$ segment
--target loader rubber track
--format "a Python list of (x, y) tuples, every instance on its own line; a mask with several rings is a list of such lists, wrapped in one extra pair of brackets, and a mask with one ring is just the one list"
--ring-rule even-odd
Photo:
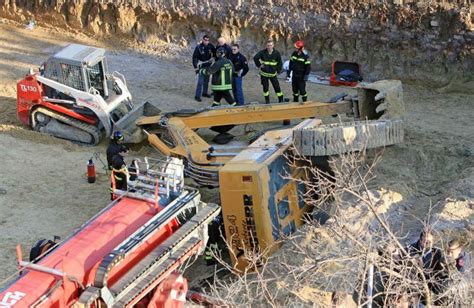
[(39, 107), (33, 111), (32, 115), (33, 119), (37, 113), (42, 113), (50, 117), (75, 128), (86, 132), (92, 136), (92, 142), (88, 143), (89, 142), (81, 142), (80, 140), (76, 140), (68, 139), (69, 140), (83, 144), (92, 145), (97, 145), (100, 140), (100, 130), (95, 126), (85, 123), (81, 121), (64, 115), (51, 110), (46, 108)]

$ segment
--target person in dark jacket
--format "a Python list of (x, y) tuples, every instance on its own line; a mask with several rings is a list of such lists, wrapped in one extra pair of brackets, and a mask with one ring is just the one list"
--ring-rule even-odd
[(292, 54), (290, 58), (289, 66), (288, 75), (292, 73), (292, 81), (293, 101), (298, 102), (300, 94), (303, 102), (307, 101), (306, 82), (308, 79), (309, 74), (311, 70), (311, 62), (309, 58), (309, 54), (307, 52), (304, 48), (304, 41), (297, 41), (294, 45), (296, 49)]
[(230, 59), (234, 66), (234, 72), (232, 82), (232, 87), (233, 95), (236, 101), (237, 105), (245, 105), (244, 99), (243, 90), (243, 77), (248, 73), (249, 69), (247, 60), (245, 56), (239, 52), (239, 44), (232, 44), (232, 54), (230, 55)]
[(215, 48), (209, 41), (209, 36), (204, 35), (202, 40), (200, 44), (196, 46), (194, 51), (192, 60), (193, 62), (193, 66), (198, 77), (197, 85), (195, 93), (195, 100), (199, 102), (201, 101), (201, 94), (205, 97), (212, 97), (208, 92), (209, 76), (205, 75), (198, 74), (200, 69), (209, 67), (214, 60), (213, 56), (215, 52)]
[(234, 70), (232, 62), (228, 59), (225, 58), (225, 49), (221, 47), (217, 49), (216, 54), (218, 58), (216, 62), (209, 67), (201, 69), (200, 74), (205, 75), (212, 75), (211, 88), (214, 93), (214, 101), (212, 106), (220, 106), (220, 101), (223, 97), (229, 105), (235, 105), (234, 100), (230, 92), (232, 89), (232, 77)]
[(218, 48), (224, 48), (225, 52), (225, 57), (229, 60), (232, 53), (231, 47), (227, 44), (225, 38), (221, 37), (219, 37), (217, 41), (217, 44), (215, 50), (215, 56), (216, 60), (218, 59), (217, 54), (217, 52), (216, 54)]
[(446, 248), (445, 255), (439, 248), (434, 256), (431, 268), (425, 269), (425, 275), (428, 282), (428, 286), (433, 293), (433, 304), (440, 307), (446, 307), (448, 306), (459, 307), (463, 305), (459, 302), (463, 299), (457, 296), (463, 293), (463, 289), (467, 286), (465, 283), (472, 280), (470, 261), (470, 255), (463, 249), (466, 244), (462, 244), (460, 240), (454, 239), (449, 242)]
[(437, 263), (437, 260), (435, 260), (435, 256), (439, 249), (433, 246), (434, 244), (434, 236), (431, 230), (425, 229), (420, 234), (419, 238), (416, 242), (411, 244), (407, 246), (406, 250), (410, 256), (420, 258), (420, 265), (425, 269), (432, 268), (434, 263)]
[(125, 139), (124, 138), (123, 134), (119, 131), (115, 131), (112, 135), (111, 139), (106, 150), (106, 155), (108, 167), (109, 170), (112, 170), (112, 160), (114, 156), (118, 153), (121, 147), (120, 142), (121, 142)]
[(278, 102), (283, 102), (284, 98), (283, 92), (281, 90), (277, 76), (281, 73), (282, 69), (282, 61), (280, 53), (274, 49), (274, 44), (272, 40), (268, 40), (266, 45), (266, 49), (260, 51), (255, 55), (253, 59), (257, 68), (260, 70), (261, 82), (263, 89), (263, 94), (265, 99), (265, 103), (269, 104), (270, 100), (269, 83), (271, 82), (274, 89), (278, 98)]
[[(434, 294), (440, 294), (444, 288), (445, 274), (443, 262), (443, 255), (442, 250), (434, 246), (435, 237), (432, 231), (428, 229), (424, 229), (420, 234), (419, 238), (416, 242), (411, 244), (406, 247), (406, 250), (410, 256), (414, 258), (422, 269), (429, 288)], [(426, 299), (423, 295), (420, 300), (424, 304), (426, 304)]]
[[(128, 154), (129, 150), (127, 146), (123, 145), (120, 145), (119, 152), (113, 156), (112, 161), (113, 180), (115, 183), (115, 189), (126, 191), (128, 187), (127, 183), (129, 178), (129, 174), (127, 166), (123, 158)], [(114, 200), (113, 187), (114, 183), (112, 181), (111, 186), (111, 200)]]

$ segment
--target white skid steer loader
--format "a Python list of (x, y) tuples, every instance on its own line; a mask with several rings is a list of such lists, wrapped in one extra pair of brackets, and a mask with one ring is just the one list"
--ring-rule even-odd
[(31, 70), (25, 78), (18, 82), (17, 89), (17, 115), (19, 120), (33, 129), (42, 132), (64, 139), (83, 144), (94, 145), (99, 142), (103, 130), (108, 138), (115, 130), (121, 130), (124, 134), (126, 143), (140, 142), (143, 137), (137, 130), (134, 123), (140, 116), (159, 114), (160, 110), (147, 102), (140, 103), (134, 106), (124, 76), (118, 72), (108, 73), (104, 49), (72, 43), (55, 54), (44, 63), (37, 73)]

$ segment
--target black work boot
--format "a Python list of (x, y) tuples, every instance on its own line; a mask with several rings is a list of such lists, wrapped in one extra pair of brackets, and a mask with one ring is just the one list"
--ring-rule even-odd
[(299, 98), (299, 96), (297, 95), (293, 95), (293, 102), (298, 102)]
[(303, 95), (305, 96), (302, 96), (302, 101), (305, 102), (307, 101), (307, 95)]
[(283, 103), (284, 101), (284, 99), (283, 94), (282, 96), (278, 96), (278, 99), (279, 103)]
[(265, 104), (269, 104), (270, 103), (270, 99), (269, 96), (265, 96), (264, 99), (265, 97)]

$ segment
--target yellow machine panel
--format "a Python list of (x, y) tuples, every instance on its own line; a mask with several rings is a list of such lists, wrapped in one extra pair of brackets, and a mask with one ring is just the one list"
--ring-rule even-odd
[(297, 183), (292, 179), (305, 177), (303, 170), (288, 163), (288, 155), (291, 155), (292, 129), (312, 127), (320, 124), (321, 120), (309, 119), (304, 121), (294, 128), (272, 131), (266, 133), (222, 167), (219, 173), (219, 180), (221, 201), (226, 238), (230, 245), (232, 250), (231, 256), (233, 264), (240, 270), (244, 270), (248, 263), (245, 259), (244, 251), (267, 251), (271, 253), (277, 249), (280, 240), (294, 232), (303, 224), (303, 216), (308, 210), (308, 206), (304, 204), (303, 196), (305, 187), (302, 183)]

